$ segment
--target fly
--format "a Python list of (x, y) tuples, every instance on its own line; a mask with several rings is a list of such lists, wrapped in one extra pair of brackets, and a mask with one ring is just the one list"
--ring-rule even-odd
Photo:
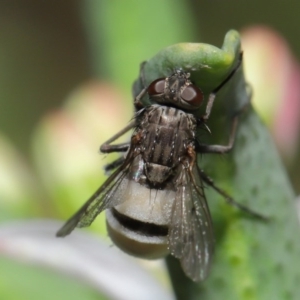
[[(264, 219), (261, 215), (236, 202), (223, 191), (216, 186), (213, 182), (197, 165), (197, 155), (205, 153), (226, 153), (232, 149), (238, 120), (238, 114), (233, 118), (231, 131), (228, 145), (206, 145), (199, 142), (196, 137), (196, 131), (199, 126), (204, 126), (210, 115), (217, 92), (230, 80), (242, 63), (242, 53), (235, 69), (229, 75), (209, 96), (204, 115), (200, 118), (196, 118), (194, 112), (198, 110), (204, 99), (201, 89), (192, 83), (189, 78), (189, 74), (180, 69), (176, 70), (171, 76), (164, 78), (159, 78), (143, 89), (134, 101), (136, 112), (134, 120), (118, 133), (102, 145), (100, 149), (103, 153), (120, 152), (127, 152), (124, 156), (106, 166), (106, 170), (114, 170), (105, 182), (90, 198), (65, 224), (57, 233), (60, 238), (69, 234), (77, 227), (88, 227), (102, 211), (106, 210), (106, 220), (108, 232), (114, 243), (127, 253), (140, 257), (149, 258), (158, 258), (170, 254), (179, 259), (183, 270), (188, 277), (195, 281), (200, 281), (206, 278), (210, 268), (214, 247), (214, 236), (212, 222), (203, 187), (203, 181), (223, 195), (227, 202), (256, 217)], [(133, 128), (134, 130), (130, 142), (121, 144), (111, 145), (114, 141)], [(152, 104), (144, 106), (140, 100), (147, 94)]]

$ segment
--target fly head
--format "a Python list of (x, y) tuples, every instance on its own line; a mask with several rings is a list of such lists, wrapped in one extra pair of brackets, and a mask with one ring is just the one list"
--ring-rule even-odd
[(190, 73), (185, 72), (181, 69), (177, 69), (171, 76), (164, 78), (160, 78), (152, 82), (149, 86), (147, 90), (148, 94), (151, 99), (159, 104), (169, 105), (174, 106), (178, 108), (189, 110), (197, 110), (202, 103), (204, 98), (203, 93), (200, 89), (189, 80)]

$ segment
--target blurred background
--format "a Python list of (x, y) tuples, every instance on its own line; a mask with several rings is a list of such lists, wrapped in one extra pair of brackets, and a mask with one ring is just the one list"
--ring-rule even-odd
[[(41, 299), (42, 290), (47, 284), (49, 291), (55, 292), (55, 288), (49, 288), (49, 275), (44, 282), (41, 273), (51, 271), (38, 269), (29, 273), (28, 269), (14, 260), (35, 260), (31, 248), (27, 249), (17, 232), (4, 227), (12, 221), (48, 218), (65, 219), (80, 206), (105, 178), (102, 169), (105, 163), (104, 156), (97, 153), (100, 145), (128, 122), (132, 115), (131, 85), (138, 75), (140, 62), (150, 58), (164, 47), (181, 42), (204, 42), (221, 47), (226, 32), (231, 28), (241, 32), (244, 53), (246, 77), (254, 89), (253, 104), (270, 130), (290, 177), (296, 193), (300, 192), (299, 150), (300, 126), (300, 87), (299, 59), (300, 55), (299, 20), (300, 4), (295, 1), (243, 1), (155, 0), (151, 1), (67, 0), (62, 1), (22, 0), (0, 0), (0, 232), (2, 253), (13, 257), (10, 261), (1, 258), (0, 277), (0, 299), (20, 299), (25, 290), (32, 299)], [(14, 283), (8, 279), (17, 271), (33, 281), (40, 279), (33, 292), (25, 289), (11, 293)], [(55, 294), (56, 299), (75, 299), (87, 294), (86, 299), (100, 299), (96, 288), (99, 284), (88, 280), (90, 287), (63, 297)], [(40, 262), (60, 271), (64, 260), (56, 257), (45, 258), (41, 255)], [(38, 225), (50, 240), (57, 226)], [(103, 217), (92, 227), (102, 234), (107, 241)], [(32, 232), (32, 246), (36, 242), (40, 251), (44, 251), (40, 243), (41, 232)], [(72, 287), (75, 283), (65, 278), (56, 278), (50, 283), (58, 289), (58, 282), (67, 281)], [(4, 236), (15, 237), (17, 241), (14, 248)], [(163, 278), (162, 290), (168, 290), (168, 281)], [(147, 265), (159, 279), (162, 275), (157, 273), (154, 267)], [(70, 271), (69, 266), (64, 266), (64, 271)], [(1, 280), (8, 274), (6, 282)]]

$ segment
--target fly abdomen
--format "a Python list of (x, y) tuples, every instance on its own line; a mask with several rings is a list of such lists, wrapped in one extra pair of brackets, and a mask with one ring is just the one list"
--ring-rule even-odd
[(108, 233), (115, 244), (124, 251), (135, 256), (152, 259), (162, 257), (168, 253), (168, 232), (171, 210), (175, 195), (175, 191), (167, 189), (165, 190), (152, 190), (139, 183), (129, 179), (127, 183), (126, 193), (121, 194), (124, 198), (124, 203), (118, 205), (110, 209), (106, 210), (106, 218)]
[(164, 225), (157, 225), (153, 223), (145, 222), (140, 221), (127, 216), (121, 213), (116, 209), (112, 207), (111, 212), (113, 217), (123, 226), (129, 230), (133, 231), (139, 234), (150, 237), (158, 237), (162, 236), (163, 237), (168, 235), (168, 226)]
[(132, 227), (136, 226), (135, 222), (131, 223), (128, 222), (122, 223), (123, 219), (119, 219), (113, 214), (112, 210), (106, 210), (106, 224), (109, 235), (114, 244), (116, 245), (125, 252), (129, 254), (137, 257), (151, 259), (155, 259), (163, 257), (168, 254), (167, 235), (148, 235), (150, 230), (151, 233), (158, 230), (149, 229), (149, 227), (146, 231), (145, 226), (142, 231), (139, 230), (135, 231)]

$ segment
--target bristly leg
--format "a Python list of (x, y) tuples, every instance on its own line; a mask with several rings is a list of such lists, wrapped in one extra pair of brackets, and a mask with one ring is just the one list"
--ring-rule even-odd
[(231, 72), (225, 80), (216, 88), (210, 93), (208, 101), (206, 107), (205, 113), (201, 118), (202, 122), (206, 122), (209, 118), (211, 112), (215, 99), (216, 95), (224, 86), (235, 74), (240, 67), (242, 62), (243, 57), (243, 53), (241, 52), (239, 56), (239, 59), (237, 65)]
[(212, 145), (202, 144), (198, 142), (196, 145), (196, 151), (199, 153), (208, 153), (223, 154), (229, 152), (232, 148), (234, 144), (236, 131), (238, 122), (238, 116), (235, 116), (232, 121), (232, 125), (229, 138), (229, 141), (227, 145)]
[(254, 211), (246, 206), (243, 205), (237, 202), (224, 191), (214, 184), (213, 180), (205, 174), (203, 170), (199, 170), (200, 175), (203, 181), (211, 187), (217, 192), (224, 197), (225, 201), (229, 204), (236, 207), (246, 213), (254, 217), (263, 221), (268, 221), (271, 219), (261, 214)]
[(124, 152), (128, 150), (130, 146), (130, 144), (129, 142), (120, 144), (112, 145), (110, 144), (126, 133), (130, 130), (134, 128), (136, 124), (135, 120), (134, 120), (131, 122), (125, 127), (120, 131), (105, 142), (100, 146), (100, 151), (103, 153), (122, 152)]
[(122, 156), (121, 157), (113, 161), (112, 162), (105, 165), (104, 169), (106, 173), (109, 173), (123, 164), (125, 160), (125, 158), (126, 157)]
[(148, 88), (145, 83), (145, 80), (144, 67), (146, 63), (146, 61), (145, 61), (141, 63), (140, 68), (140, 77), (143, 87), (143, 88), (139, 94), (135, 97), (134, 101), (134, 105), (137, 111), (138, 111), (144, 107), (144, 106), (141, 101), (141, 100), (143, 97), (147, 92), (147, 88)]

